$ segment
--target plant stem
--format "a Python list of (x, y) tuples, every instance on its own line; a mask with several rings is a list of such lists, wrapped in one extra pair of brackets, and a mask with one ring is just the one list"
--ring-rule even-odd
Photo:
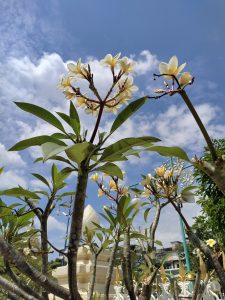
[(83, 213), (84, 211), (86, 192), (88, 180), (88, 170), (86, 166), (86, 161), (83, 161), (79, 167), (77, 183), (75, 200), (72, 214), (71, 219), (71, 223), (69, 240), (68, 251), (68, 279), (69, 287), (71, 295), (71, 300), (76, 300), (81, 299), (78, 289), (77, 282), (77, 254), (80, 240), (82, 231)]
[(104, 295), (104, 300), (109, 300), (109, 291), (112, 277), (113, 273), (114, 263), (115, 263), (116, 253), (118, 248), (118, 244), (119, 238), (118, 235), (114, 243), (113, 248), (112, 248), (109, 262), (107, 271), (105, 284)]
[(124, 236), (124, 246), (123, 251), (122, 268), (124, 280), (124, 282), (130, 298), (132, 300), (136, 300), (136, 295), (135, 297), (133, 282), (132, 273), (131, 258), (130, 239), (130, 228), (129, 226), (125, 229)]
[(94, 130), (91, 137), (90, 142), (91, 143), (93, 143), (96, 135), (97, 133), (98, 128), (100, 124), (101, 118), (103, 113), (104, 107), (104, 102), (100, 102), (100, 107), (97, 119)]
[[(48, 276), (48, 244), (47, 223), (47, 218), (43, 215), (41, 219), (41, 248), (42, 256), (41, 254), (42, 260), (42, 274), (46, 276)], [(44, 300), (48, 300), (48, 294), (46, 291), (42, 291), (42, 295)]]
[(87, 300), (92, 300), (93, 298), (94, 289), (96, 277), (97, 262), (98, 254), (94, 253), (93, 254), (93, 259), (92, 264), (93, 262), (93, 268), (92, 270), (90, 283), (87, 297)]
[(200, 118), (191, 101), (185, 91), (186, 90), (180, 90), (179, 93), (183, 99), (190, 111), (198, 125), (198, 126), (201, 131), (208, 146), (210, 152), (212, 156), (213, 161), (216, 161), (217, 159), (217, 155), (214, 146), (210, 137), (209, 136), (207, 131)]

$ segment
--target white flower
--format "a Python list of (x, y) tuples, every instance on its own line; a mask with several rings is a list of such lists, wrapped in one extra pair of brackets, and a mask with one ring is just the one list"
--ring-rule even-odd
[(99, 175), (100, 174), (96, 173), (94, 174), (89, 178), (95, 182), (97, 182), (99, 177)]
[(123, 74), (128, 74), (133, 71), (134, 67), (134, 62), (129, 59), (127, 58), (129, 57), (124, 57), (120, 60), (119, 61), (120, 66), (121, 70), (125, 73)]
[(85, 78), (88, 74), (87, 66), (81, 63), (81, 62), (80, 58), (75, 64), (73, 63), (68, 63), (67, 66), (68, 70), (69, 70), (71, 75), (76, 75), (76, 76), (81, 78)]
[(182, 73), (178, 81), (179, 81), (180, 86), (183, 87), (191, 83), (193, 79), (193, 76), (189, 73), (191, 72), (185, 72), (183, 73)]
[(216, 243), (217, 242), (213, 239), (208, 239), (206, 242), (207, 245), (211, 247), (213, 247)]
[(159, 65), (159, 70), (160, 74), (167, 74), (163, 76), (166, 77), (164, 78), (171, 80), (172, 78), (172, 76), (167, 76), (170, 75), (177, 76), (183, 69), (186, 65), (186, 63), (183, 64), (178, 67), (178, 60), (176, 56), (173, 56), (169, 61), (168, 63), (162, 62)]
[(104, 65), (107, 65), (114, 68), (118, 62), (119, 58), (121, 54), (122, 53), (119, 53), (113, 57), (111, 54), (107, 54), (104, 59), (103, 59), (99, 62)]
[(30, 248), (27, 247), (23, 249), (23, 253), (25, 256), (29, 255), (31, 251), (30, 252)]

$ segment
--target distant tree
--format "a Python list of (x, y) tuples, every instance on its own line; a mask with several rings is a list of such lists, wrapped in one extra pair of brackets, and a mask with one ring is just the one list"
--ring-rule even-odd
[[(198, 203), (201, 205), (202, 211), (202, 216), (197, 217), (193, 228), (201, 239), (204, 240), (211, 238), (216, 239), (225, 249), (225, 230), (224, 232), (225, 224), (225, 197), (223, 194), (209, 176), (208, 176), (200, 170), (196, 168), (194, 172), (194, 175), (199, 186), (198, 191), (199, 199)], [(219, 156), (224, 157), (225, 153), (225, 139), (214, 139), (213, 142), (218, 155)], [(208, 148), (205, 148), (202, 160), (206, 161), (210, 161), (212, 158)]]

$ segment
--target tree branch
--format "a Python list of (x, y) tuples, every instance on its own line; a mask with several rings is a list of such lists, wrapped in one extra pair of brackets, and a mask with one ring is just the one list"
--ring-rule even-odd
[(46, 276), (27, 263), (24, 257), (9, 244), (1, 237), (0, 238), (0, 253), (4, 258), (5, 260), (9, 261), (14, 264), (19, 271), (20, 271), (43, 288), (48, 292), (53, 294), (63, 299), (68, 300), (70, 299), (70, 295), (68, 290), (64, 288), (59, 285), (54, 281), (50, 279)]

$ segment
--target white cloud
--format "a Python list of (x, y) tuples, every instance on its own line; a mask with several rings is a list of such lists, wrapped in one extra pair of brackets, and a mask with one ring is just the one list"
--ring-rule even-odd
[(66, 224), (58, 220), (54, 217), (53, 216), (49, 216), (48, 221), (48, 228), (49, 232), (53, 231), (57, 231), (61, 233), (59, 234), (65, 234), (66, 230)]
[(23, 175), (24, 174), (22, 174), (16, 170), (8, 170), (10, 171), (6, 171), (1, 174), (0, 181), (0, 189), (6, 189), (15, 187), (20, 185), (21, 186), (24, 188), (28, 187), (27, 186), (27, 183)]
[(145, 75), (146, 73), (151, 72), (157, 68), (159, 62), (156, 55), (154, 55), (148, 50), (144, 50), (140, 53), (140, 57), (136, 60), (136, 64), (135, 71), (137, 75)]
[(19, 154), (18, 152), (11, 152), (7, 151), (6, 146), (0, 143), (0, 164), (5, 167), (11, 167), (15, 168), (19, 167), (23, 167), (27, 164), (26, 163)]
[[(182, 147), (186, 147), (190, 150), (199, 152), (203, 150), (202, 149), (205, 144), (203, 137), (192, 115), (184, 105), (180, 106), (176, 105), (171, 105), (165, 112), (161, 113), (157, 116), (152, 123), (152, 125), (158, 137), (161, 138), (164, 144), (169, 146), (174, 145)], [(219, 108), (208, 103), (204, 103), (195, 107), (201, 118), (210, 135), (211, 135), (215, 138), (223, 137), (224, 133), (225, 125), (221, 124), (215, 124), (214, 122), (219, 120)]]

